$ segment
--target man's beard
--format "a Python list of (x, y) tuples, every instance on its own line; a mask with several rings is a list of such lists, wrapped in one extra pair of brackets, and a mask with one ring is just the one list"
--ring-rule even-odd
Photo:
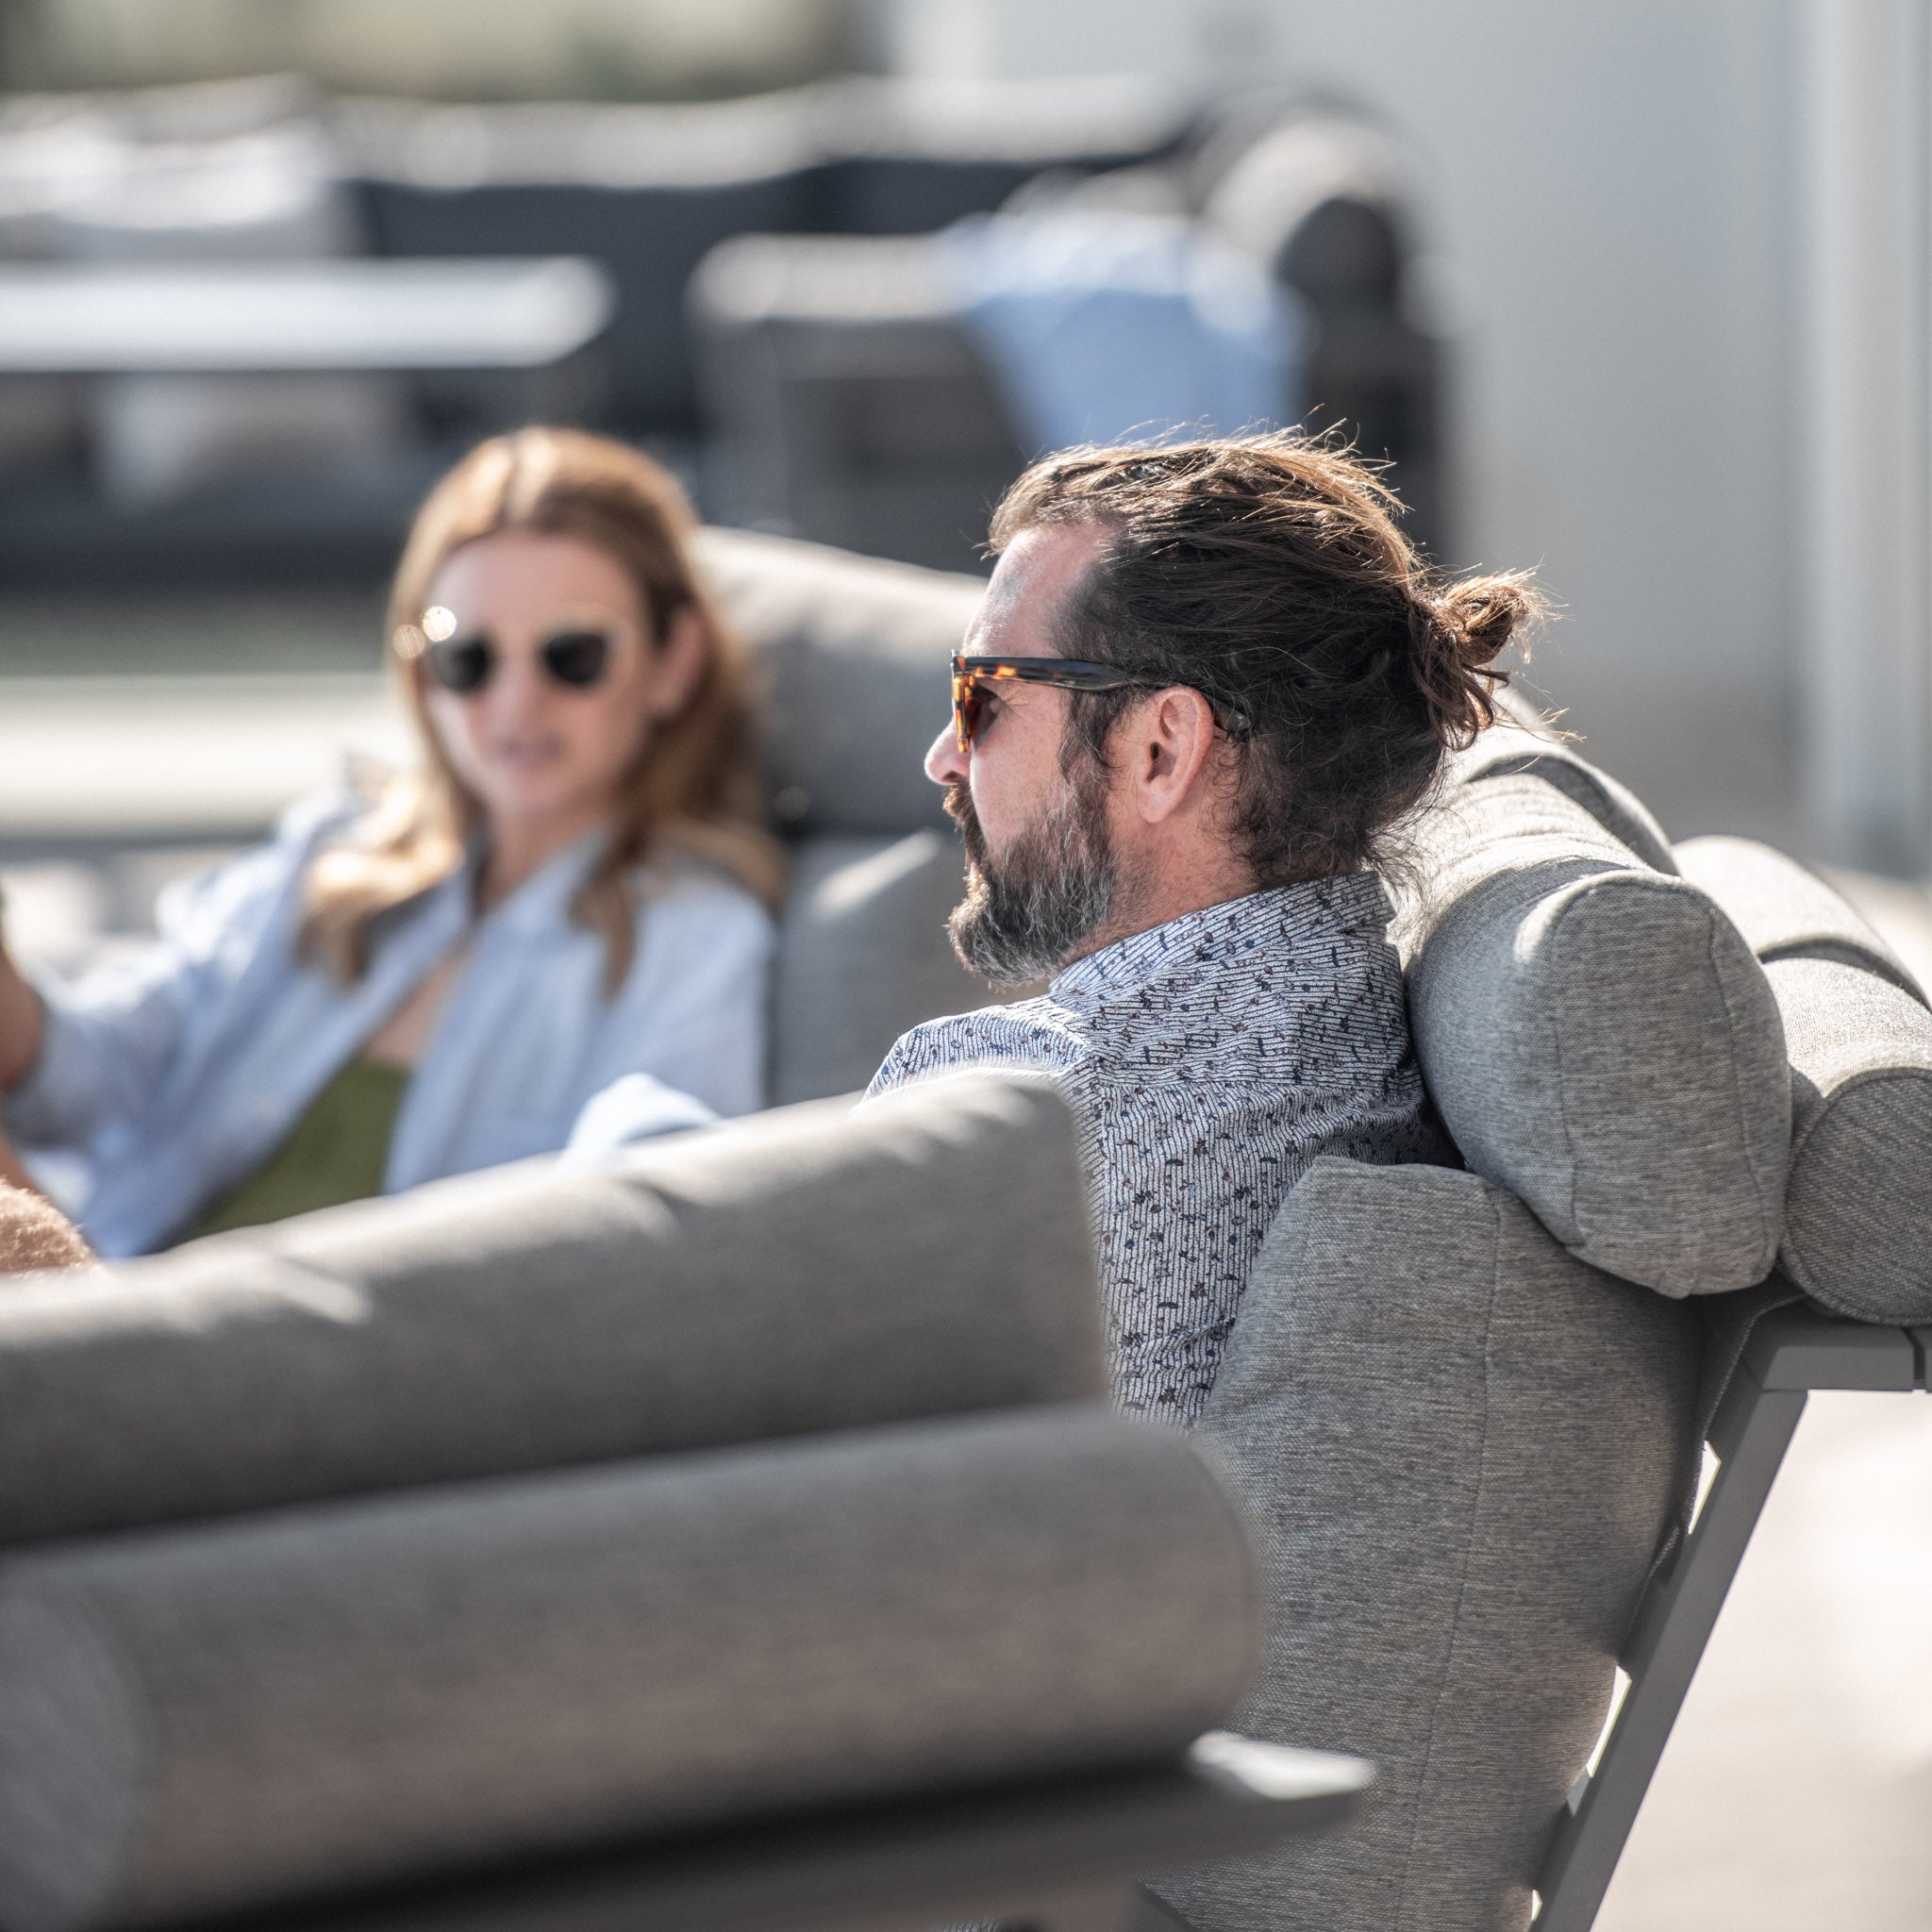
[(944, 808), (960, 826), (967, 860), (967, 896), (949, 917), (948, 928), (956, 953), (966, 968), (996, 987), (1009, 988), (1049, 977), (1078, 954), (1114, 908), (1117, 878), (1105, 814), (1105, 791), (1094, 774), (1076, 774), (1039, 823), (1020, 832), (994, 861), (965, 785), (948, 787)]

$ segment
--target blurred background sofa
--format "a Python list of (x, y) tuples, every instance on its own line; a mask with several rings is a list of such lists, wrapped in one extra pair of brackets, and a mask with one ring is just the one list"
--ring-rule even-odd
[[(0, 273), (65, 264), (413, 262), (570, 257), (594, 264), (608, 291), (608, 319), (548, 368), (22, 373), (0, 335), (0, 590), (375, 583), (428, 477), (475, 437), (533, 415), (572, 419), (641, 441), (683, 473), (716, 519), (954, 568), (975, 568), (987, 508), (1031, 454), (1062, 440), (1027, 402), (1026, 373), (975, 325), (974, 287), (937, 235), (1006, 208), (1018, 220), (1151, 224), (1174, 249), (1222, 254), (1278, 305), (1248, 325), (1274, 358), (1273, 374), (1243, 391), (1242, 420), (1322, 422), (1391, 460), (1426, 541), (1442, 537), (1441, 343), (1415, 322), (1404, 284), (1421, 240), (1402, 158), (1390, 137), (1359, 118), (1279, 98), (1202, 110), (1137, 82), (957, 85), (855, 76), (735, 100), (652, 105), (439, 103), (327, 96), (294, 79), (0, 101)], [(1168, 418), (1202, 420), (1158, 342), (1126, 349)], [(1147, 410), (1092, 419), (1099, 437), (1146, 426)]]

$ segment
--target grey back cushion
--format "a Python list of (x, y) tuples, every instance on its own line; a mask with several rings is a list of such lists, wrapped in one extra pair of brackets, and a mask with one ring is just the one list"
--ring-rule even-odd
[(1254, 1556), (1232, 1496), (1190, 1440), (1090, 1405), (910, 1424), (382, 1497), (60, 1544), (12, 1556), (0, 1576), (0, 1920), (13, 1932), (68, 1932), (264, 1907), (304, 1894), (777, 1811), (1172, 1757), (1228, 1713), (1252, 1682), (1261, 1626)]
[(1772, 848), (1738, 838), (1704, 838), (1678, 847), (1679, 864), (1730, 914), (1758, 953), (1782, 1016), (1793, 1096), (1792, 1150), (1779, 1261), (1792, 1282), (1830, 1309), (1872, 1322), (1932, 1321), (1932, 1016), (1913, 977), (1863, 918), (1814, 874)]
[[(1065, 1103), (1039, 1083), (964, 1076), (891, 1096), (858, 1118), (837, 1103), (788, 1109), (644, 1145), (604, 1172), (556, 1174), (539, 1161), (212, 1240), (113, 1268), (24, 1277), (0, 1295), (0, 1544), (385, 1489), (935, 1415), (1099, 1397), (1107, 1385), (1082, 1185)], [(1003, 1265), (986, 1268), (987, 1202), (998, 1202)]]
[(1671, 862), (1654, 821), (1631, 796), (1574, 756), (1507, 726), (1455, 760), (1440, 799), (1414, 821), (1393, 936), (1404, 956), (1417, 1054), (1429, 1092), (1469, 1166), (1522, 1197), (1565, 1247), (1594, 1265), (1674, 1296), (1750, 1286), (1770, 1271), (1779, 1237), (1790, 1141), (1790, 1088), (1777, 1003), (1750, 948), (1705, 891), (1656, 865)]
[(864, 1089), (901, 1033), (927, 1019), (1027, 996), (1035, 987), (996, 992), (959, 964), (947, 935), (946, 917), (963, 895), (961, 853), (955, 834), (925, 830), (900, 839), (824, 837), (803, 841), (796, 846), (780, 929), (773, 995), (771, 1095), (775, 1104), (799, 1101)]
[(1234, 1722), (1247, 1735), (1361, 1753), (1379, 1769), (1362, 1822), (1347, 1834), (1160, 1883), (1197, 1931), (1518, 1932), (1530, 1922), (1531, 1888), (1562, 1802), (1599, 1734), (1612, 1689), (1614, 1661), (1646, 1576), (1695, 1471), (1696, 1334), (1691, 1309), (1594, 1270), (1560, 1248), (1517, 1200), (1473, 1174), (1424, 1167), (1378, 1167), (1319, 1159), (1282, 1208), (1258, 1257), (1202, 1428), (1225, 1452), (1261, 1538), (1272, 1618), (1260, 1687)]
[(949, 664), (985, 587), (975, 578), (871, 558), (791, 540), (713, 527), (701, 532), (697, 554), (727, 619), (750, 645), (765, 678), (766, 765), (774, 814), (781, 825), (801, 833), (896, 834), (944, 824), (939, 790), (923, 774), (924, 753), (950, 717)]

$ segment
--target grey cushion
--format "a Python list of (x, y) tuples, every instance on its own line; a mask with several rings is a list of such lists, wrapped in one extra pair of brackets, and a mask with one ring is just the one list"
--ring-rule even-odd
[(1791, 1281), (1827, 1307), (1862, 1320), (1896, 1322), (1932, 1321), (1932, 1021), (1914, 980), (1876, 933), (1820, 878), (1773, 849), (1741, 839), (1691, 840), (1678, 849), (1681, 864), (1732, 916), (1758, 951), (1783, 1019), (1793, 1092), (1793, 1142), (1779, 1261)]
[(1668, 838), (1654, 816), (1630, 790), (1587, 760), (1519, 702), (1500, 714), (1497, 724), (1480, 735), (1474, 744), (1450, 758), (1447, 777), (1451, 786), (1479, 778), (1529, 774), (1540, 777), (1564, 794), (1645, 865), (1667, 874), (1676, 870)]
[(1650, 1565), (1695, 1469), (1696, 1331), (1690, 1309), (1595, 1272), (1560, 1249), (1518, 1201), (1474, 1174), (1424, 1167), (1380, 1168), (1324, 1158), (1291, 1194), (1259, 1256), (1203, 1427), (1227, 1455), (1262, 1539), (1272, 1619), (1261, 1686), (1234, 1721), (1248, 1735), (1360, 1752), (1379, 1767), (1362, 1823), (1344, 1835), (1162, 1884), (1198, 1932), (1506, 1932), (1528, 1925), (1531, 1890), (1551, 1828), (1605, 1719), (1616, 1656)]
[(924, 754), (950, 717), (948, 656), (957, 649), (984, 588), (978, 579), (869, 558), (795, 541), (712, 527), (701, 533), (698, 553), (727, 617), (758, 654), (769, 682), (767, 767), (774, 816), (801, 832), (902, 834), (924, 826), (945, 827), (938, 790), (923, 774)]
[(1884, 979), (1923, 1004), (1924, 996), (1913, 975), (1877, 930), (1829, 884), (1807, 867), (1774, 848), (1750, 839), (1708, 835), (1682, 842), (1674, 853), (1679, 871), (1705, 890), (1720, 905), (1762, 962), (1795, 958), (1838, 961)]
[(0, 1919), (14, 1932), (47, 1932), (206, 1914), (333, 1888), (762, 1812), (1165, 1757), (1225, 1716), (1251, 1682), (1261, 1633), (1255, 1563), (1232, 1497), (1187, 1439), (1093, 1407), (903, 1426), (133, 1535), (17, 1557), (0, 1574)]
[[(610, 1172), (552, 1175), (542, 1164), (495, 1172), (197, 1244), (113, 1269), (23, 1278), (0, 1297), (0, 1542), (461, 1477), (969, 1410), (1082, 1399), (1106, 1390), (1096, 1294), (1071, 1119), (1056, 1093), (1020, 1082), (964, 1078), (891, 1097), (858, 1119), (837, 1105), (791, 1109), (645, 1145)], [(1003, 1262), (986, 1267), (987, 1239), (997, 1226)]]
[(1027, 995), (1029, 988), (996, 993), (959, 964), (946, 933), (946, 917), (962, 896), (962, 861), (958, 839), (950, 832), (921, 831), (898, 840), (824, 838), (802, 841), (794, 856), (780, 933), (774, 989), (772, 1096), (781, 1104), (864, 1089), (900, 1034), (925, 1020)]
[(1790, 1139), (1790, 1091), (1778, 1010), (1762, 971), (1733, 926), (1697, 886), (1649, 868), (1618, 830), (1648, 845), (1648, 814), (1569, 755), (1526, 770), (1508, 733), (1492, 767), (1466, 756), (1439, 802), (1415, 821), (1409, 878), (1398, 881), (1397, 942), (1404, 955), (1418, 1058), (1430, 1093), (1469, 1166), (1521, 1196), (1565, 1246), (1591, 1263), (1674, 1295), (1743, 1288), (1769, 1272), (1779, 1236)]

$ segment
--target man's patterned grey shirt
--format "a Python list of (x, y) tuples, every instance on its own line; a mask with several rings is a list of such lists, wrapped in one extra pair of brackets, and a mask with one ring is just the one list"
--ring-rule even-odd
[(939, 1071), (986, 1063), (1042, 1068), (1055, 1074), (1074, 1110), (1090, 1176), (1116, 1398), (1121, 1407), (1191, 1424), (1202, 1413), (1260, 1243), (1283, 1198), (1317, 1156), (1333, 1153), (1376, 1163), (1454, 1159), (1429, 1112), (1410, 1048), (1399, 960), (1384, 936), (1390, 911), (1380, 882), (1364, 874), (1271, 889), (1182, 917), (1075, 961), (1040, 997), (924, 1024), (899, 1040), (873, 1082), (874, 1094)]

